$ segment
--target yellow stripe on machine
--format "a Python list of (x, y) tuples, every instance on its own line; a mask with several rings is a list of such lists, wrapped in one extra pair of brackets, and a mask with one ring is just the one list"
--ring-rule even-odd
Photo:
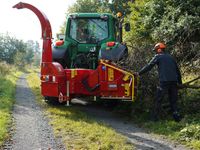
[(77, 70), (76, 69), (72, 69), (71, 72), (71, 78), (74, 78), (77, 74)]
[(108, 81), (114, 81), (114, 69), (110, 68), (108, 68)]
[[(135, 87), (134, 82), (135, 78), (133, 74), (129, 72), (123, 70), (112, 65), (106, 63), (102, 60), (101, 59), (101, 63), (106, 66), (114, 69), (124, 73), (125, 75), (123, 78), (124, 81), (128, 81), (126, 80), (130, 79), (130, 83), (128, 85), (130, 89), (131, 84), (132, 82), (132, 89), (131, 87), (132, 92), (132, 96), (130, 97), (132, 97), (132, 101), (134, 101), (135, 96), (133, 95), (135, 94), (134, 91), (134, 85)], [(128, 94), (128, 91), (127, 93), (126, 88), (128, 88), (126, 84), (125, 87), (125, 92), (126, 90), (125, 95)], [(129, 95), (130, 95), (130, 91), (129, 90)]]
[(128, 96), (126, 97), (130, 96), (130, 88), (129, 83), (125, 83), (124, 86), (125, 92), (125, 96)]

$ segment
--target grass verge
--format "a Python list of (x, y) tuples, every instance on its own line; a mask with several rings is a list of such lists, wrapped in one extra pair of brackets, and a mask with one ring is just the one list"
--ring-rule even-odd
[(162, 120), (155, 122), (150, 121), (146, 118), (145, 117), (139, 120), (137, 119), (139, 118), (134, 118), (134, 122), (136, 122), (142, 127), (147, 129), (152, 133), (153, 133), (166, 136), (167, 137), (170, 139), (177, 141), (191, 148), (196, 150), (200, 150), (200, 122), (199, 118), (200, 114), (196, 114), (194, 115), (188, 115), (183, 118), (182, 121), (178, 122), (173, 121), (172, 119), (168, 119)]
[[(134, 102), (132, 105), (121, 105), (117, 108), (116, 109), (116, 113), (120, 113), (119, 112), (125, 116), (126, 116), (130, 115), (128, 119), (133, 120), (133, 122), (153, 133), (166, 136), (168, 138), (179, 142), (186, 146), (196, 150), (200, 150), (200, 108), (200, 89), (186, 89), (188, 90), (184, 90), (180, 91), (181, 95), (182, 95), (182, 99), (179, 99), (179, 106), (181, 109), (181, 113), (183, 117), (183, 119), (179, 122), (175, 122), (172, 118), (171, 112), (168, 113), (167, 110), (162, 110), (161, 116), (161, 120), (154, 122), (150, 120), (150, 116), (151, 110), (145, 109), (143, 102), (139, 101)], [(153, 106), (147, 106), (150, 108)]]
[(100, 149), (104, 150), (117, 149), (123, 150), (128, 149), (134, 150), (134, 146), (127, 141), (123, 136), (115, 132), (112, 128), (107, 125), (102, 123), (98, 123), (93, 119), (92, 119), (85, 114), (85, 113), (80, 111), (73, 107), (55, 106), (50, 106), (44, 103), (40, 94), (40, 81), (36, 73), (31, 73), (27, 78), (29, 85), (36, 96), (37, 99), (40, 104), (45, 108), (47, 116), (50, 118), (50, 123), (52, 126), (54, 130), (55, 135), (58, 137), (62, 137), (62, 138), (67, 149)]
[[(179, 122), (175, 122), (171, 117), (172, 116), (166, 116), (166, 118), (155, 122), (151, 121), (150, 122), (149, 115), (150, 117), (149, 113), (145, 112), (139, 112), (141, 113), (135, 112), (133, 113), (135, 114), (130, 115), (127, 119), (140, 127), (145, 129), (150, 133), (151, 133), (164, 136), (167, 138), (177, 142), (181, 144), (185, 145), (185, 146), (195, 150), (200, 150), (200, 113), (192, 114), (185, 115), (183, 119)], [(128, 113), (122, 112), (127, 116)], [(124, 105), (123, 109), (125, 107)], [(114, 112), (117, 113), (119, 112)], [(120, 116), (122, 115), (121, 113)]]
[[(177, 122), (173, 121), (171, 115), (167, 114), (162, 117), (165, 117), (165, 119), (155, 122), (148, 121), (147, 117), (142, 117), (144, 118), (140, 120), (137, 118), (135, 118), (142, 126), (148, 129), (154, 133), (161, 134), (166, 136), (174, 140), (178, 141), (191, 148), (196, 150), (200, 150), (200, 108), (200, 89), (183, 89), (179, 91), (181, 93), (181, 97), (179, 99), (179, 106), (181, 109), (181, 113), (183, 117), (183, 119), (179, 122)], [(192, 76), (189, 76), (189, 80), (196, 78), (193, 74)], [(200, 81), (196, 81), (196, 85), (200, 85)]]
[[(9, 67), (9, 71), (5, 71), (2, 66), (4, 65), (0, 66), (2, 67), (0, 73), (0, 147), (7, 138), (9, 138), (9, 132), (8, 134), (9, 126), (10, 125), (12, 120), (11, 113), (12, 107), (14, 103), (14, 98), (15, 92), (16, 82), (21, 73), (22, 72), (17, 71), (17, 69), (13, 67), (9, 66)], [(8, 66), (6, 66), (4, 67), (8, 67)]]

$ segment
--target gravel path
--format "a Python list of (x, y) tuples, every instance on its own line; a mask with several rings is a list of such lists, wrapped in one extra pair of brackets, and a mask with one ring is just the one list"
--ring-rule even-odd
[(83, 111), (87, 113), (87, 114), (95, 119), (100, 122), (103, 122), (107, 124), (113, 128), (118, 132), (125, 136), (130, 142), (134, 144), (137, 150), (187, 150), (187, 148), (182, 145), (179, 144), (171, 141), (160, 136), (151, 134), (144, 131), (144, 129), (139, 128), (135, 125), (128, 122), (118, 117), (117, 117), (110, 112), (98, 107), (95, 107), (91, 105), (92, 106), (75, 106), (78, 107)]
[(34, 95), (28, 87), (26, 80), (26, 76), (24, 75), (19, 78), (19, 79), (17, 83), (16, 96), (16, 103), (14, 106), (13, 114), (14, 122), (14, 126), (13, 135), (12, 139), (5, 144), (4, 149), (5, 150), (52, 150), (56, 149), (61, 150), (65, 149), (60, 139), (55, 139), (52, 129), (48, 123), (48, 119), (44, 116), (42, 111), (40, 107), (36, 104)]

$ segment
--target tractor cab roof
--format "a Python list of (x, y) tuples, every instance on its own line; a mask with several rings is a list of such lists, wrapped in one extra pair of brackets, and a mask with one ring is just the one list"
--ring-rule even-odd
[(71, 19), (80, 18), (103, 18), (101, 19), (110, 18), (116, 18), (114, 16), (108, 13), (70, 13), (68, 16), (68, 18), (73, 18)]

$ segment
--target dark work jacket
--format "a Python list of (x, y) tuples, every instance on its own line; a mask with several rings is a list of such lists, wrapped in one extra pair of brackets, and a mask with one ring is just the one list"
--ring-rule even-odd
[(172, 56), (166, 53), (159, 53), (161, 54), (156, 54), (146, 66), (145, 66), (139, 71), (139, 75), (141, 75), (149, 71), (156, 65), (158, 66), (159, 81), (162, 82), (170, 81), (174, 81), (180, 84), (182, 84), (181, 76), (180, 71), (175, 60), (174, 60)]

